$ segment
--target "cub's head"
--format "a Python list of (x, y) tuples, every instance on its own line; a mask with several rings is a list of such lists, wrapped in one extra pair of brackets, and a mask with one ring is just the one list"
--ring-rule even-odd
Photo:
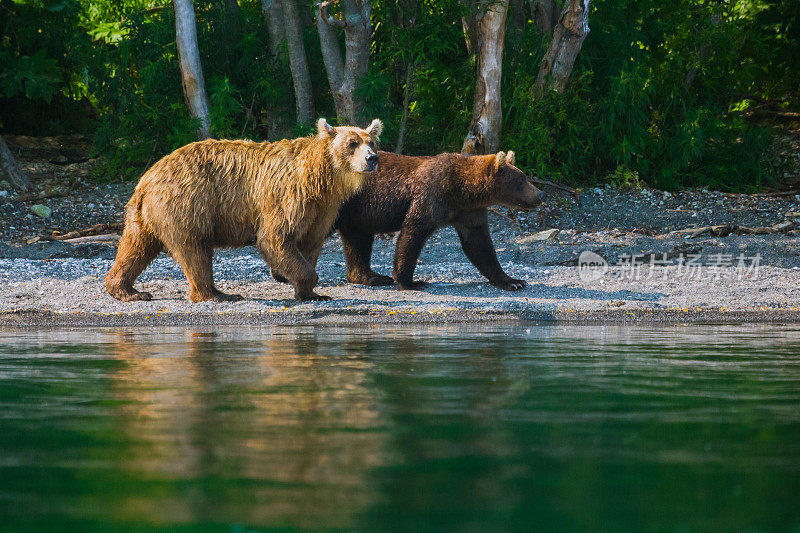
[(494, 159), (492, 163), (493, 186), (493, 200), (498, 204), (511, 209), (522, 210), (531, 210), (539, 206), (546, 198), (546, 193), (540, 190), (530, 182), (522, 171), (515, 166), (515, 155), (512, 150), (507, 153), (501, 152), (494, 155)]
[(330, 139), (330, 153), (333, 158), (335, 166), (346, 171), (361, 173), (367, 173), (375, 171), (378, 164), (378, 160), (376, 144), (382, 131), (383, 125), (379, 119), (375, 119), (366, 129), (345, 126), (333, 127), (323, 118), (317, 122), (318, 137)]

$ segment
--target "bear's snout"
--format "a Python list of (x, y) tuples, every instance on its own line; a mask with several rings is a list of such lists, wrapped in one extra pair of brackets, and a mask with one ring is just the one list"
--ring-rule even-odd
[(373, 154), (367, 156), (366, 159), (366, 170), (369, 172), (373, 171), (377, 168), (378, 162), (378, 157), (377, 155), (373, 153)]
[(539, 198), (540, 202), (545, 202), (548, 196), (547, 194), (544, 190), (540, 190), (539, 193)]

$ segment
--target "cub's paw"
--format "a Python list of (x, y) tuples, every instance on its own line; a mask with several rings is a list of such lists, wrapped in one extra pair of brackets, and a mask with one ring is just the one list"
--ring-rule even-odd
[(409, 283), (402, 283), (398, 282), (397, 286), (398, 290), (413, 290), (418, 291), (422, 290), (428, 286), (428, 282), (418, 281), (414, 281)]
[(325, 295), (314, 292), (309, 293), (311, 294), (303, 295), (296, 295), (296, 299), (299, 301), (328, 301), (332, 299), (330, 296)]
[(493, 285), (501, 289), (508, 291), (517, 291), (525, 288), (527, 284), (524, 280), (510, 278), (498, 283), (494, 283)]

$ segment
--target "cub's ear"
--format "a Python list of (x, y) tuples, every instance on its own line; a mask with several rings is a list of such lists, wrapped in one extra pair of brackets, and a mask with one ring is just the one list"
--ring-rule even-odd
[(320, 118), (317, 123), (318, 136), (322, 137), (325, 136), (335, 137), (336, 132), (335, 128), (329, 124), (325, 118)]
[(381, 120), (376, 118), (371, 123), (365, 130), (369, 135), (377, 140), (380, 136), (383, 128), (383, 124)]
[(516, 166), (515, 159), (515, 152), (511, 151), (508, 151), (506, 157), (506, 163), (507, 165)]
[(494, 171), (496, 172), (500, 170), (504, 166), (507, 164), (507, 158), (506, 153), (501, 151), (496, 154), (494, 164)]

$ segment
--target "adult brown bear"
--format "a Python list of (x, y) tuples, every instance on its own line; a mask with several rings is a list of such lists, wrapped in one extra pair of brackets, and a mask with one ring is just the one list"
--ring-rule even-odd
[[(479, 156), (470, 156), (448, 153), (430, 157), (413, 157), (378, 151), (379, 169), (367, 178), (361, 191), (343, 205), (336, 223), (344, 244), (348, 282), (374, 286), (396, 283), (400, 290), (418, 289), (426, 284), (412, 280), (419, 255), (427, 239), (442, 226), (451, 225), (456, 229), (466, 256), (493, 285), (505, 290), (519, 290), (525, 286), (525, 281), (509, 277), (501, 268), (489, 232), (487, 206), (498, 204), (514, 209), (530, 210), (540, 205), (547, 195), (528, 181), (523, 172), (514, 166), (515, 157), (513, 152)], [(374, 234), (399, 231), (392, 278), (374, 272), (370, 265)]]
[(377, 167), (375, 144), (382, 130), (382, 123), (377, 119), (366, 129), (330, 126), (324, 119), (319, 119), (317, 135), (271, 143), (259, 143), (248, 141), (208, 140), (188, 144), (160, 160), (143, 175), (126, 208), (125, 225), (114, 264), (106, 278), (106, 288), (113, 297), (125, 301), (151, 299), (151, 294), (133, 289), (133, 282), (162, 249), (166, 248), (182, 268), (189, 282), (191, 301), (240, 299), (240, 296), (222, 294), (213, 284), (212, 255), (215, 247), (243, 246), (254, 242), (273, 272), (283, 275), (293, 285), (296, 299), (329, 299), (312, 291), (319, 279), (314, 269), (322, 246), (335, 220), (341, 204), (362, 186), (365, 177)]

